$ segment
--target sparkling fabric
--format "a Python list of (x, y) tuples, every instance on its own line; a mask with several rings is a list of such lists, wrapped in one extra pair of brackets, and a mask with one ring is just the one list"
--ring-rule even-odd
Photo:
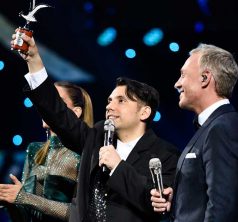
[(92, 187), (91, 187), (89, 204), (88, 217), (86, 221), (95, 222), (106, 222), (107, 220), (106, 210), (107, 208), (107, 197), (106, 180), (108, 179), (108, 175), (107, 173), (103, 173), (101, 168), (98, 168), (96, 172), (96, 173)]
[[(67, 221), (69, 217), (69, 210), (71, 199), (67, 202), (61, 201), (57, 201), (57, 195), (53, 195), (59, 193), (57, 189), (60, 188), (60, 184), (55, 183), (57, 186), (51, 191), (52, 195), (47, 198), (45, 197), (47, 192), (46, 187), (50, 185), (48, 185), (52, 177), (57, 179), (59, 181), (64, 181), (64, 186), (67, 186), (67, 183), (76, 185), (80, 156), (74, 152), (73, 152), (62, 145), (58, 138), (54, 136), (55, 137), (50, 137), (50, 146), (46, 161), (43, 165), (39, 165), (35, 163), (34, 158), (37, 151), (42, 147), (43, 143), (32, 143), (28, 146), (27, 151), (27, 155), (24, 167), (22, 180), (23, 186), (16, 199), (15, 203), (20, 206), (25, 208), (32, 217), (26, 221), (36, 222), (41, 221), (45, 222), (48, 221), (52, 221), (52, 216), (55, 220), (53, 221)], [(72, 197), (75, 190), (74, 189), (70, 190), (66, 190)], [(65, 200), (64, 191), (60, 190), (64, 199)], [(49, 216), (47, 221), (47, 215)]]

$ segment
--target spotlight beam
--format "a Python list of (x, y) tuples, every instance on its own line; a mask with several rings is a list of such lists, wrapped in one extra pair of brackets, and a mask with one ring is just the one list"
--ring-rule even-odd
[[(94, 81), (94, 79), (93, 75), (83, 70), (72, 63), (69, 60), (65, 59), (52, 50), (46, 47), (42, 44), (38, 42), (37, 44), (40, 53), (44, 62), (44, 64), (50, 76), (57, 80), (63, 80), (75, 82), (90, 82)], [(0, 12), (0, 25), (1, 29), (0, 36), (0, 44), (2, 44), (5, 48), (10, 50), (10, 44), (11, 36), (17, 26), (12, 25)]]

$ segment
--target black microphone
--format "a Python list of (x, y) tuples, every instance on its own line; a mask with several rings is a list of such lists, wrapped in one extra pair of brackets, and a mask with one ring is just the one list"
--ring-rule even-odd
[(162, 172), (162, 166), (161, 162), (159, 158), (154, 158), (150, 159), (149, 163), (149, 167), (152, 177), (153, 182), (154, 184), (154, 188), (160, 193), (160, 197), (163, 197), (163, 193), (164, 187), (163, 189)]
[[(104, 146), (107, 146), (113, 144), (113, 140), (115, 129), (114, 121), (111, 119), (107, 119), (106, 121), (105, 119), (104, 126)], [(106, 166), (104, 164), (103, 166), (103, 172), (106, 172), (107, 170)]]

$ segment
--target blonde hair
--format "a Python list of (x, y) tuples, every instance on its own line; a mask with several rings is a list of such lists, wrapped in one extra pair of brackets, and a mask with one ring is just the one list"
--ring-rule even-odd
[(83, 88), (79, 87), (81, 89), (84, 99), (84, 108), (82, 114), (82, 119), (86, 122), (89, 127), (93, 127), (94, 123), (93, 110), (92, 102), (90, 97), (88, 93)]

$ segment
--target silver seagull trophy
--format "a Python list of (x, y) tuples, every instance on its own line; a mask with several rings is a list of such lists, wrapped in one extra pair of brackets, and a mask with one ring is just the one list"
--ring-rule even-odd
[(32, 0), (32, 5), (30, 7), (29, 13), (26, 15), (22, 14), (22, 12), (18, 14), (25, 19), (26, 19), (28, 25), (31, 22), (35, 22), (37, 21), (34, 16), (37, 11), (42, 8), (51, 7), (48, 5), (44, 4), (40, 4), (36, 6), (35, 5), (35, 0)]
[(22, 35), (24, 34), (32, 38), (33, 32), (34, 31), (30, 30), (30, 22), (37, 22), (37, 21), (34, 15), (38, 11), (42, 8), (51, 7), (51, 6), (44, 4), (35, 5), (35, 0), (32, 0), (32, 4), (30, 4), (30, 8), (28, 13), (29, 14), (25, 15), (21, 12), (20, 11), (19, 16), (23, 17), (26, 21), (26, 23), (23, 28), (21, 27), (19, 27), (16, 33), (16, 38), (14, 41), (14, 43), (11, 49), (13, 50), (17, 50), (19, 52), (24, 54), (28, 54), (28, 44), (22, 40)]

